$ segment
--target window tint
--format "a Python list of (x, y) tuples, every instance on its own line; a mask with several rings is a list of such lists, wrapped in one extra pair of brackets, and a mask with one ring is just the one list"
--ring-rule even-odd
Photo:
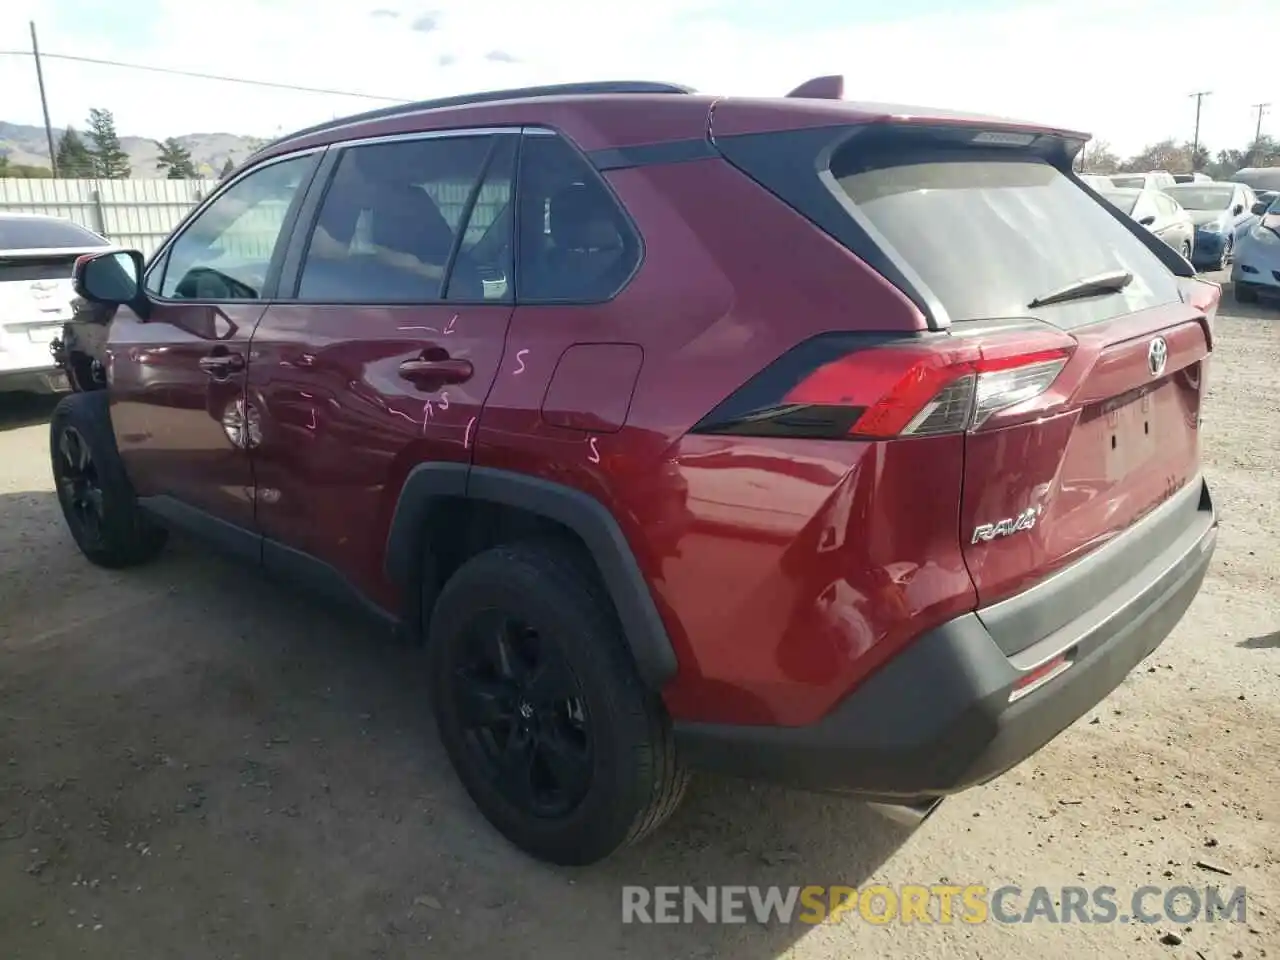
[(1033, 312), (1044, 320), (1067, 327), (1105, 319), (1180, 299), (1176, 279), (1152, 251), (1079, 187), (1050, 164), (1034, 160), (967, 158), (964, 151), (957, 152), (863, 169), (856, 155), (838, 156), (831, 169), (840, 186), (892, 248), (918, 273), (956, 321), (1027, 316), (1030, 301), (1083, 278), (1122, 269), (1132, 273), (1135, 279), (1119, 293), (1043, 307)]
[(160, 282), (159, 295), (173, 299), (202, 299), (215, 300), (256, 299), (262, 296), (262, 288), (288, 212), (315, 159), (310, 155), (277, 162), (247, 175), (224, 191), (188, 225), (170, 246)]
[(99, 247), (108, 245), (106, 240), (73, 222), (49, 217), (0, 217), (0, 250), (56, 248), (66, 248), (70, 249)]
[(518, 298), (523, 302), (573, 301), (595, 302), (609, 299), (617, 293), (633, 273), (639, 258), (640, 243), (629, 221), (599, 177), (576, 150), (558, 136), (525, 136), (521, 152), (519, 234)]
[[(349, 148), (343, 153), (326, 194), (309, 242), (298, 289), (298, 298), (315, 301), (372, 303), (429, 302), (440, 300), (449, 259), (470, 198), (492, 150), (509, 137), (474, 136), (399, 141)], [(465, 265), (459, 273), (458, 297), (480, 299), (480, 275)]]
[(476, 196), (448, 282), (446, 300), (510, 301), (514, 293), (512, 260), (514, 241), (514, 206), (512, 202), (515, 158), (519, 137), (512, 135), (499, 136), (482, 185)]

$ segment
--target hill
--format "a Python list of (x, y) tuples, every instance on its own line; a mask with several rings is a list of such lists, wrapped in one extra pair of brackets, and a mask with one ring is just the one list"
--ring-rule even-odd
[[(177, 141), (190, 152), (197, 169), (201, 175), (216, 178), (229, 157), (235, 165), (241, 163), (260, 141), (254, 138), (225, 133), (195, 133), (176, 137)], [(44, 127), (16, 124), (0, 121), (0, 155), (6, 155), (12, 164), (21, 165), (50, 166)], [(159, 151), (155, 140), (143, 137), (121, 135), (120, 141), (130, 160), (133, 179), (161, 179), (165, 174), (155, 167)], [(55, 128), (55, 142), (63, 130)], [(86, 136), (84, 128), (77, 128), (82, 137)]]

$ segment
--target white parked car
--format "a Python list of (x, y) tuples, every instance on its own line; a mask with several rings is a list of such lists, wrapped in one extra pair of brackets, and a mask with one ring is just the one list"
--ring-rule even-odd
[(1115, 185), (1111, 178), (1105, 175), (1084, 173), (1086, 174), (1080, 174), (1080, 179), (1096, 191), (1110, 190), (1114, 189)]
[(113, 246), (107, 239), (67, 219), (48, 216), (0, 213), (0, 391), (55, 392), (68, 389), (67, 376), (57, 367), (49, 346), (71, 316), (74, 294), (71, 277), (75, 260), (82, 254), (97, 252)]
[(1109, 175), (1110, 179), (1115, 187), (1124, 189), (1155, 190), (1163, 190), (1176, 184), (1173, 174), (1166, 171), (1150, 171), (1136, 173), (1120, 173)]

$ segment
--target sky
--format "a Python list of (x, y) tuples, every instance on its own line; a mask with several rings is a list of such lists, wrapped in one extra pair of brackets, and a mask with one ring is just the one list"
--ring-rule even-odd
[[(42, 51), (411, 100), (480, 90), (577, 80), (636, 79), (674, 81), (714, 94), (781, 95), (816, 74), (844, 74), (846, 98), (992, 113), (1088, 131), (1124, 155), (1168, 136), (1191, 139), (1195, 116), (1194, 90), (1213, 91), (1203, 102), (1200, 139), (1213, 150), (1242, 146), (1254, 136), (1254, 103), (1272, 101), (1263, 129), (1280, 136), (1280, 74), (1273, 49), (1280, 30), (1278, 0), (1022, 0), (596, 0), (347, 0), (327, 6), (314, 0), (220, 0), (216, 5), (179, 0), (4, 0), (0, 5), (0, 121), (42, 123), (33, 59), (8, 52), (30, 49), (29, 19), (36, 22)], [(160, 138), (195, 132), (223, 132), (266, 137), (392, 102), (331, 94), (300, 93), (47, 59), (43, 65), (52, 123), (82, 127), (90, 106), (112, 110), (120, 133)]]

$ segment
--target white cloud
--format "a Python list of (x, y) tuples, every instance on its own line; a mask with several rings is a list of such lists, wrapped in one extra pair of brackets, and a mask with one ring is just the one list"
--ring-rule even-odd
[[(1211, 14), (1180, 16), (1172, 12), (1177, 0), (1084, 0), (1069, 6), (1039, 1), (1012, 12), (935, 14), (897, 22), (832, 27), (829, 14), (809, 26), (799, 3), (791, 27), (753, 26), (750, 15), (725, 0), (648, 0), (643, 4), (574, 0), (438, 0), (418, 4), (386, 0), (325, 8), (303, 0), (224, 0), (214, 8), (171, 0), (155, 0), (145, 30), (127, 20), (146, 8), (118, 4), (120, 29), (81, 34), (74, 20), (49, 14), (62, 0), (8, 0), (0, 18), (0, 50), (27, 46), (26, 19), (37, 18), (44, 50), (219, 74), (415, 99), (518, 85), (605, 78), (666, 79), (725, 94), (781, 94), (813, 74), (844, 73), (848, 98), (919, 104), (1024, 117), (1090, 131), (1126, 152), (1167, 136), (1191, 137), (1194, 114), (1193, 89), (1208, 89), (1200, 136), (1211, 148), (1241, 145), (1253, 135), (1252, 102), (1276, 101), (1270, 130), (1280, 129), (1280, 79), (1265, 43), (1280, 34), (1280, 5), (1273, 0), (1218, 0)], [(46, 78), (54, 124), (81, 123), (91, 105), (113, 109), (120, 132), (161, 137), (200, 130), (269, 135), (374, 106), (377, 101), (289, 92), (48, 60)], [(30, 58), (0, 57), (1, 119), (38, 124), (40, 112)], [(1230, 48), (1231, 39), (1258, 42), (1256, 54)]]

